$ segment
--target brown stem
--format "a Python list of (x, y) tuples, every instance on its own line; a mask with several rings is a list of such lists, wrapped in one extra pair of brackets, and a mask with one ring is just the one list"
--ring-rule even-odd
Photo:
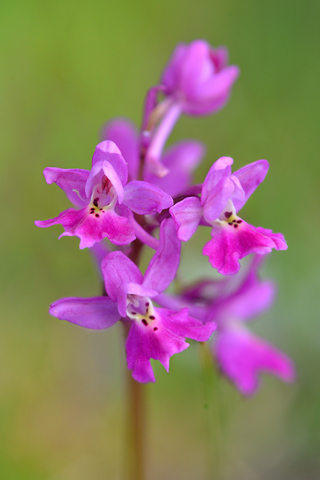
[[(145, 385), (133, 379), (130, 371), (127, 371), (127, 396), (127, 411), (128, 415), (127, 422), (128, 427), (127, 434), (127, 449), (126, 478), (129, 480), (145, 480)], [(126, 336), (129, 329), (125, 324)]]
[[(126, 376), (127, 378), (127, 393), (128, 431), (127, 451), (126, 478), (129, 480), (145, 480), (145, 385), (133, 379), (131, 372), (127, 370)], [(129, 257), (138, 267), (141, 253), (144, 245), (138, 238), (132, 244), (132, 248)], [(128, 324), (123, 324), (125, 332), (125, 339), (127, 338), (130, 328)], [(138, 216), (137, 220), (140, 224), (144, 224), (144, 217)]]

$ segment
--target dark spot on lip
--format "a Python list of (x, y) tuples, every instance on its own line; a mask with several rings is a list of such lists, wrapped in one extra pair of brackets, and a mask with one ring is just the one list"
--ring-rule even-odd
[(238, 225), (236, 224), (234, 224), (234, 228), (238, 228)]
[(149, 306), (149, 302), (148, 302), (144, 304), (146, 305), (145, 306), (149, 307), (147, 306)]
[(234, 224), (231, 222), (227, 222), (229, 223), (227, 224), (232, 226)]
[(148, 326), (148, 321), (147, 323), (146, 319), (142, 319), (142, 323), (146, 326)]
[(93, 203), (97, 208), (98, 206), (98, 202), (99, 198), (98, 197), (94, 199)]
[(94, 211), (91, 211), (90, 214), (94, 214)]
[(136, 312), (132, 311), (134, 312), (131, 312), (132, 315), (136, 315)]
[(242, 220), (237, 220), (236, 224), (237, 223), (239, 224), (242, 223)]
[(156, 331), (159, 329), (156, 327), (154, 327), (153, 330)]
[(155, 318), (155, 316), (149, 316), (149, 319), (154, 320)]
[(95, 214), (95, 217), (99, 218), (99, 214)]
[(225, 217), (228, 218), (232, 215), (232, 212), (225, 212)]

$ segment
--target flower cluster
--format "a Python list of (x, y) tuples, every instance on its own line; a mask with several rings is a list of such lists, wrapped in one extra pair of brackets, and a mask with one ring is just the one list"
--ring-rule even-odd
[[(212, 354), (222, 373), (230, 379), (243, 394), (252, 394), (257, 387), (259, 371), (267, 371), (289, 382), (295, 377), (291, 359), (251, 333), (244, 324), (269, 307), (273, 301), (275, 288), (272, 282), (259, 281), (258, 272), (262, 257), (273, 250), (285, 250), (287, 246), (283, 235), (265, 228), (252, 226), (237, 214), (266, 175), (270, 164), (265, 160), (258, 160), (232, 173), (233, 159), (223, 156), (213, 163), (202, 185), (192, 185), (192, 174), (205, 156), (205, 147), (198, 141), (183, 140), (164, 151), (165, 143), (180, 115), (200, 116), (215, 113), (226, 104), (239, 73), (238, 66), (229, 66), (226, 48), (213, 49), (206, 41), (198, 40), (188, 45), (182, 44), (177, 46), (163, 72), (159, 84), (149, 90), (146, 97), (140, 132), (128, 119), (118, 118), (110, 121), (103, 128), (101, 142), (96, 146), (90, 170), (77, 169), (45, 168), (44, 173), (47, 184), (55, 183), (62, 189), (73, 206), (52, 219), (34, 222), (39, 228), (61, 224), (64, 230), (60, 236), (78, 236), (81, 249), (89, 247), (95, 256), (104, 282), (105, 295), (89, 298), (65, 297), (53, 303), (49, 311), (53, 316), (90, 329), (106, 329), (121, 321), (125, 329), (127, 363), (134, 379), (140, 382), (155, 381), (150, 359), (159, 360), (168, 372), (170, 356), (188, 348), (187, 338), (205, 343), (213, 334)], [(211, 238), (204, 246), (202, 251), (214, 269), (226, 277), (219, 280), (200, 280), (196, 285), (184, 286), (175, 294), (165, 292), (177, 276), (180, 262), (181, 247), (201, 228), (210, 227)], [(155, 251), (144, 275), (139, 268), (139, 261), (145, 246)], [(240, 270), (240, 259), (254, 254), (244, 274)]]

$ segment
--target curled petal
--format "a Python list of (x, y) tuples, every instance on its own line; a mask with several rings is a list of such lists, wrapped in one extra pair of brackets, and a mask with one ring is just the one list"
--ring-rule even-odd
[(176, 225), (178, 238), (183, 241), (188, 241), (193, 235), (196, 231), (199, 225), (202, 215), (203, 210), (200, 201), (199, 197), (189, 197), (177, 203), (172, 207), (170, 209), (170, 213), (174, 220)]
[(119, 289), (123, 287), (125, 291), (130, 283), (142, 284), (143, 278), (142, 274), (137, 266), (125, 255), (119, 251), (108, 254), (102, 262), (101, 267), (105, 283), (106, 292), (112, 300), (117, 301)]
[(124, 204), (137, 214), (142, 215), (157, 213), (172, 206), (173, 202), (172, 198), (161, 190), (160, 188), (154, 186), (147, 182), (141, 181), (131, 181), (124, 187)]
[(80, 298), (74, 297), (70, 297), (66, 298), (63, 298), (55, 302), (50, 306), (49, 313), (61, 320), (65, 320), (83, 327), (97, 330), (108, 328), (115, 324), (119, 319), (119, 315), (116, 304), (110, 298), (106, 297)]
[(221, 179), (212, 189), (205, 202), (203, 208), (203, 215), (205, 219), (210, 223), (218, 219), (221, 214), (225, 208), (234, 190), (234, 184), (230, 178), (226, 177)]
[(122, 204), (124, 194), (123, 191), (123, 185), (119, 176), (117, 172), (111, 164), (107, 161), (101, 161), (103, 160), (95, 162), (90, 172), (85, 188), (88, 198), (90, 198), (95, 187), (100, 186), (102, 181), (102, 177), (105, 176), (109, 179), (116, 193), (117, 197), (118, 203)]
[(259, 375), (264, 372), (272, 374), (287, 382), (292, 382), (295, 377), (295, 373), (293, 364), (290, 358), (264, 340), (252, 334), (245, 329), (240, 327), (234, 328), (219, 332), (216, 342), (213, 347), (216, 358), (222, 371), (235, 385), (242, 394), (247, 395), (253, 394), (259, 386)]
[(87, 198), (85, 192), (85, 185), (89, 175), (89, 171), (81, 169), (64, 169), (52, 167), (44, 168), (44, 174), (47, 184), (56, 183), (66, 194), (68, 198), (75, 206), (80, 207), (84, 207), (87, 202)]
[(128, 179), (128, 169), (127, 164), (122, 155), (121, 152), (117, 146), (113, 141), (106, 140), (99, 143), (96, 147), (92, 160), (92, 166), (98, 162), (108, 162), (113, 168), (117, 174), (122, 184), (125, 185)]
[(201, 198), (201, 204), (204, 205), (211, 194), (213, 189), (222, 179), (231, 176), (231, 166), (233, 163), (233, 159), (230, 157), (221, 157), (212, 165), (207, 175), (203, 184)]
[(213, 226), (211, 234), (212, 238), (203, 248), (203, 254), (209, 256), (209, 261), (213, 267), (217, 269), (220, 274), (227, 275), (237, 273), (240, 267), (239, 259), (240, 259), (252, 253), (263, 255), (271, 252), (272, 248), (279, 250), (285, 250), (287, 247), (283, 235), (279, 233), (275, 234), (270, 230), (252, 226), (243, 221), (239, 221), (241, 222), (230, 225), (225, 222), (221, 223), (217, 223)]
[(215, 112), (224, 106), (228, 100), (231, 92), (231, 89), (240, 72), (239, 68), (235, 66), (229, 66), (224, 69), (202, 84), (197, 86), (193, 92), (193, 96), (185, 106), (184, 109), (185, 113), (192, 115), (203, 115)]

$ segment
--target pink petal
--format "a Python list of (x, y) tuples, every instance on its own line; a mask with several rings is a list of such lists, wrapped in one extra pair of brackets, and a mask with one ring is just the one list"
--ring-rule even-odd
[(233, 159), (230, 157), (220, 157), (217, 161), (213, 163), (206, 177), (202, 187), (201, 204), (204, 205), (211, 194), (212, 190), (222, 179), (231, 176), (231, 166), (233, 163)]
[(119, 314), (117, 308), (117, 304), (113, 302), (110, 298), (104, 297), (83, 298), (71, 297), (63, 298), (55, 302), (50, 306), (49, 313), (61, 320), (65, 320), (83, 327), (93, 329), (103, 329), (108, 328), (115, 324), (119, 319)]
[(128, 171), (127, 164), (122, 155), (121, 152), (115, 143), (111, 141), (106, 140), (97, 144), (92, 160), (92, 166), (98, 162), (108, 162), (112, 166), (114, 170), (117, 174), (122, 184), (125, 185), (128, 179)]
[(48, 167), (43, 171), (47, 184), (56, 183), (66, 194), (68, 198), (74, 206), (83, 208), (87, 203), (87, 198), (85, 192), (85, 185), (89, 175), (89, 171), (81, 169), (64, 169), (52, 167)]
[(134, 230), (128, 218), (119, 216), (113, 210), (102, 210), (95, 214), (90, 214), (89, 206), (81, 210), (76, 210), (71, 208), (61, 213), (58, 217), (44, 221), (36, 221), (35, 224), (40, 227), (48, 227), (56, 224), (60, 224), (64, 227), (65, 232), (61, 234), (59, 238), (63, 236), (78, 236), (81, 240), (80, 245), (80, 249), (93, 246), (96, 242), (100, 242), (103, 238), (107, 238), (113, 243), (117, 245), (125, 245), (131, 242), (135, 239)]
[(245, 395), (250, 395), (254, 393), (259, 385), (259, 377), (260, 373), (264, 372), (272, 374), (287, 382), (292, 382), (295, 377), (295, 373), (293, 364), (290, 358), (267, 342), (252, 334), (245, 329), (240, 327), (234, 328), (219, 332), (214, 347), (214, 352), (222, 372), (234, 383), (241, 393)]
[(236, 177), (240, 182), (242, 188), (245, 193), (245, 196), (240, 198), (233, 195), (232, 200), (235, 208), (237, 212), (241, 209), (248, 199), (258, 186), (261, 182), (262, 183), (268, 171), (269, 163), (265, 160), (259, 160), (245, 166), (237, 171), (233, 173), (232, 177)]
[(282, 234), (274, 234), (271, 230), (267, 230), (260, 227), (255, 227), (248, 224), (240, 219), (242, 223), (234, 223), (230, 225), (225, 222), (222, 225), (217, 223), (213, 226), (211, 234), (212, 238), (203, 248), (203, 254), (209, 256), (209, 261), (213, 267), (217, 269), (220, 274), (227, 275), (237, 273), (240, 267), (239, 259), (240, 259), (252, 253), (256, 253), (262, 255), (269, 253), (274, 248), (277, 250), (283, 250), (287, 248), (284, 238)]
[(175, 222), (177, 230), (178, 238), (183, 241), (188, 241), (193, 235), (196, 231), (199, 225), (202, 215), (203, 210), (200, 201), (198, 197), (189, 197), (177, 203), (169, 210)]
[(165, 290), (170, 284), (174, 278), (178, 269), (180, 260), (181, 242), (177, 237), (175, 225), (173, 219), (166, 219), (162, 221), (160, 228), (160, 243), (156, 252), (150, 262), (145, 274), (143, 282), (144, 287), (154, 289), (159, 293)]
[(124, 198), (123, 203), (133, 211), (140, 215), (159, 213), (163, 210), (172, 206), (173, 202), (172, 198), (161, 190), (160, 188), (154, 186), (147, 182), (141, 181), (131, 181), (124, 187)]

